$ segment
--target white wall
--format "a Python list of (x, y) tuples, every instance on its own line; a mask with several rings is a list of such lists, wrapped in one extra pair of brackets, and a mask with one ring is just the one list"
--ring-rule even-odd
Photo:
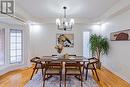
[[(102, 57), (102, 61), (103, 65), (104, 66), (111, 71), (122, 78), (123, 79), (129, 83), (130, 83), (130, 41), (110, 41), (110, 33), (123, 30), (130, 29), (130, 9), (126, 9), (128, 10), (123, 11), (122, 15), (121, 13), (117, 15), (109, 20), (104, 24), (101, 27), (100, 25), (100, 30), (99, 30), (95, 32), (92, 33), (99, 33), (105, 36), (109, 39), (110, 49), (108, 56), (106, 56)], [(97, 27), (96, 29), (98, 29)], [(92, 30), (94, 30), (93, 28)]]
[(57, 53), (54, 47), (55, 47), (56, 43), (56, 34), (59, 33), (73, 33), (74, 35), (74, 48), (65, 48), (63, 49), (63, 53), (75, 54), (81, 56), (83, 55), (83, 31), (88, 31), (88, 27), (86, 25), (80, 24), (75, 24), (72, 31), (66, 31), (66, 32), (59, 30), (57, 30), (57, 28), (55, 24), (34, 24), (36, 25), (31, 25), (30, 30), (30, 36), (31, 42), (30, 40), (31, 46), (31, 53), (32, 57), (37, 56), (45, 56), (54, 54), (58, 54)]
[[(130, 84), (130, 67), (129, 69), (130, 65), (130, 41), (109, 41), (110, 45), (110, 51), (108, 56), (103, 59), (103, 64), (109, 69), (121, 77), (125, 80), (129, 82)], [(109, 21), (110, 24), (106, 25), (106, 28), (103, 28), (106, 30), (102, 33), (105, 35), (109, 38), (110, 38), (110, 33), (112, 32), (128, 29), (130, 29), (130, 10), (116, 17)]]

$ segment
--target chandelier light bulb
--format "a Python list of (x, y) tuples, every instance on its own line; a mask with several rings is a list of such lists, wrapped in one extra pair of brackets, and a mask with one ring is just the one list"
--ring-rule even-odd
[(65, 26), (68, 26), (68, 22), (65, 22)]
[(70, 23), (70, 25), (73, 25), (74, 24), (74, 20), (75, 19), (71, 18)]
[(59, 25), (60, 27), (60, 19), (58, 17), (56, 20), (56, 25)]

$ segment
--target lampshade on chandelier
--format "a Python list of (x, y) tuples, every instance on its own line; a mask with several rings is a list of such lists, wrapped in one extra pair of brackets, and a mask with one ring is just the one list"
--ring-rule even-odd
[(72, 18), (68, 19), (66, 15), (66, 11), (67, 7), (63, 7), (64, 13), (64, 18), (61, 19), (61, 21), (58, 17), (56, 20), (56, 24), (59, 30), (66, 30), (64, 31), (68, 30), (72, 30), (72, 28), (74, 24), (74, 19)]

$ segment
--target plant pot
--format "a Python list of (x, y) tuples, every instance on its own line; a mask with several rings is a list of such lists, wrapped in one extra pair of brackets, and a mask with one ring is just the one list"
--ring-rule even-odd
[(100, 61), (96, 64), (96, 68), (101, 69), (101, 62)]

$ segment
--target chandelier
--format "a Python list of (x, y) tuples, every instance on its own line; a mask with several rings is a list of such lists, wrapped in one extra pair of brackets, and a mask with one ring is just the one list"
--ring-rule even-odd
[(66, 11), (67, 7), (63, 7), (64, 13), (64, 17), (60, 20), (58, 17), (56, 20), (56, 24), (59, 30), (66, 30), (64, 31), (68, 30), (72, 30), (72, 28), (74, 24), (74, 19), (73, 18), (69, 19), (68, 19), (66, 15)]

